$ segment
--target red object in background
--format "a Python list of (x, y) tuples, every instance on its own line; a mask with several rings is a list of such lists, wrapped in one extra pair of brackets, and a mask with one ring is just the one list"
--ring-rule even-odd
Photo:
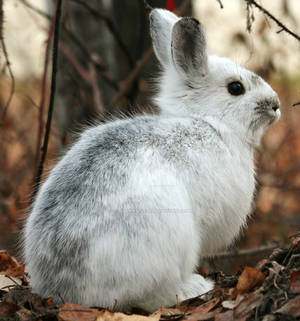
[(176, 4), (175, 0), (166, 0), (166, 4), (165, 8), (170, 11), (174, 11), (176, 7)]

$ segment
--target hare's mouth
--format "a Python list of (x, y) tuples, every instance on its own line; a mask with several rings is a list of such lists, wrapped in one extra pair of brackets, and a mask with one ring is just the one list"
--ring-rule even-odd
[(268, 127), (278, 120), (280, 118), (280, 114), (279, 103), (277, 100), (273, 99), (268, 99), (260, 101), (255, 105), (254, 112), (255, 115), (253, 119), (250, 124), (249, 128), (254, 132), (258, 131), (262, 128), (264, 128)]
[(258, 115), (263, 119), (267, 120), (271, 122), (275, 121), (279, 119), (280, 115), (279, 101), (275, 99), (264, 99), (266, 100), (259, 101), (254, 109), (256, 114)]

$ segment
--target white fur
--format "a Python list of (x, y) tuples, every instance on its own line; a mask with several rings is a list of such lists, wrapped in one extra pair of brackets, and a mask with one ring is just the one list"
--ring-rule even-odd
[[(163, 305), (176, 304), (176, 298), (181, 300), (205, 293), (213, 287), (213, 283), (194, 273), (200, 260), (203, 256), (211, 256), (231, 243), (245, 224), (250, 211), (255, 186), (253, 152), (266, 128), (280, 116), (271, 108), (279, 105), (278, 97), (268, 84), (256, 75), (226, 58), (207, 56), (204, 30), (195, 20), (181, 19), (163, 10), (155, 9), (151, 14), (151, 31), (156, 54), (164, 68), (156, 101), (161, 110), (161, 116), (140, 116), (130, 120), (119, 120), (87, 130), (80, 139), (53, 170), (41, 189), (28, 219), (25, 230), (25, 255), (33, 289), (43, 296), (53, 296), (57, 302), (61, 298), (80, 304), (103, 306), (125, 311), (136, 305), (151, 311)], [(228, 82), (242, 81), (246, 93), (233, 97), (227, 90)], [(196, 49), (182, 53), (180, 48), (185, 48), (186, 44), (180, 34), (190, 36), (190, 32), (200, 33), (191, 47)], [(202, 73), (197, 76), (198, 66)], [(172, 31), (176, 24), (176, 32)], [(199, 57), (193, 57), (199, 52)]]

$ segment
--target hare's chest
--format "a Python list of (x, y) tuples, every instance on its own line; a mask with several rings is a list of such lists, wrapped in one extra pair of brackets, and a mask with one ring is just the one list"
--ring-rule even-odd
[(229, 245), (238, 234), (245, 223), (248, 215), (250, 214), (255, 187), (254, 168), (252, 160), (243, 160), (239, 157), (224, 157), (222, 162), (211, 159), (206, 168), (205, 167), (196, 174), (190, 187), (191, 194), (195, 219), (202, 241), (202, 253), (205, 255), (213, 254)]

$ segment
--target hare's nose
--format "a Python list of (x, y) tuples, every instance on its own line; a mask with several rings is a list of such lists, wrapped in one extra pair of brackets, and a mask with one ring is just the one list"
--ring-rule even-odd
[(275, 113), (279, 108), (279, 105), (274, 105), (272, 108), (272, 109)]

